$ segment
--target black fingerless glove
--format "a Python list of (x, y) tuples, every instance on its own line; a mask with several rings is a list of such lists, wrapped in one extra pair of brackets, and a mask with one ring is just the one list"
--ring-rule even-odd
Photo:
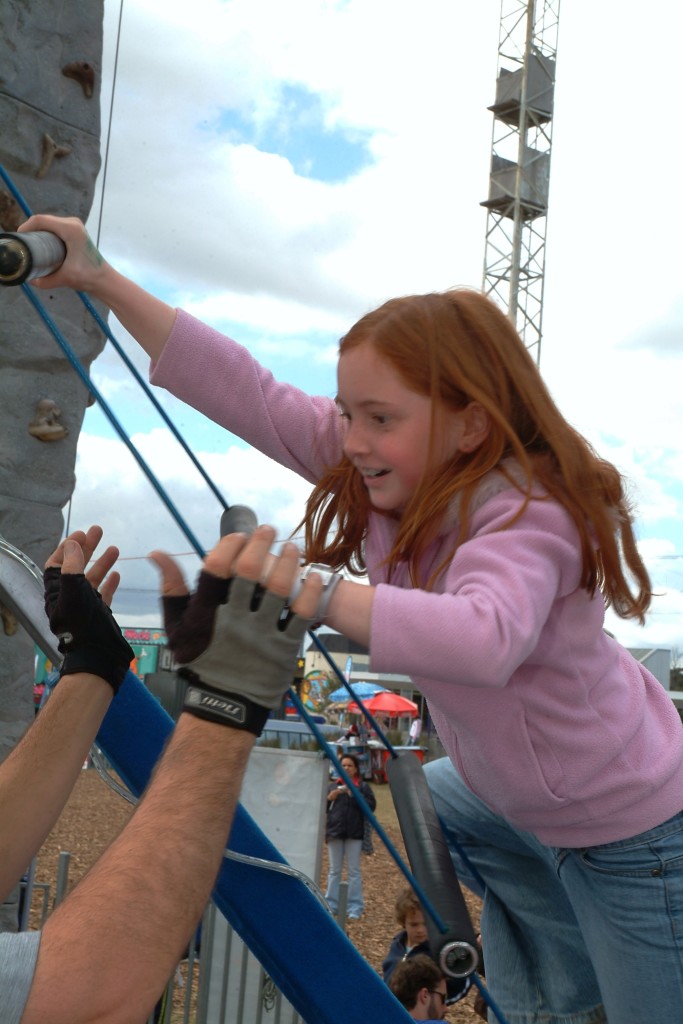
[(59, 641), (58, 649), (64, 656), (60, 676), (81, 672), (91, 673), (105, 679), (117, 693), (135, 654), (123, 636), (119, 627), (109, 608), (83, 574), (62, 574), (59, 567), (50, 567), (44, 571), (45, 608), (51, 629)]
[(169, 645), (178, 664), (186, 664), (198, 657), (207, 649), (212, 639), (218, 607), (226, 603), (232, 580), (216, 577), (202, 570), (199, 575), (196, 591), (192, 594), (170, 597), (166, 596), (162, 597), (162, 605), (165, 631)]

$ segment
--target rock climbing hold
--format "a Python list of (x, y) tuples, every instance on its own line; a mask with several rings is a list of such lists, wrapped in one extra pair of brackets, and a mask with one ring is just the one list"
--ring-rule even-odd
[(62, 158), (68, 155), (72, 152), (71, 147), (57, 144), (47, 132), (43, 136), (43, 148), (41, 164), (37, 172), (36, 177), (40, 179), (46, 176), (55, 158)]
[(28, 430), (31, 435), (42, 441), (56, 441), (65, 438), (68, 434), (68, 429), (58, 420), (62, 412), (52, 399), (43, 399), (38, 402), (34, 419), (29, 424)]
[(66, 77), (74, 80), (80, 83), (86, 98), (91, 98), (94, 90), (95, 76), (95, 72), (93, 67), (90, 63), (83, 61), (73, 61), (66, 65), (62, 69), (62, 74)]

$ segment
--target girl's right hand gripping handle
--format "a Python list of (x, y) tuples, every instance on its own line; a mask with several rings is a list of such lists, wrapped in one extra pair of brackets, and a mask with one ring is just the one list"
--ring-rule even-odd
[(0, 232), (0, 285), (9, 286), (18, 286), (29, 280), (49, 275), (57, 270), (66, 257), (66, 248), (62, 240), (55, 233), (42, 231), (34, 232), (27, 231), (23, 233)]

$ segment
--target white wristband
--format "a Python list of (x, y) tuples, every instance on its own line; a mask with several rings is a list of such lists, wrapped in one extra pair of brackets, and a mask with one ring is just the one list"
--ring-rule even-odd
[(343, 578), (341, 574), (335, 572), (327, 565), (316, 563), (312, 563), (303, 567), (299, 576), (295, 581), (287, 603), (291, 606), (298, 596), (302, 588), (303, 582), (314, 572), (323, 578), (323, 588), (313, 619), (319, 623), (325, 620), (332, 597), (339, 582)]

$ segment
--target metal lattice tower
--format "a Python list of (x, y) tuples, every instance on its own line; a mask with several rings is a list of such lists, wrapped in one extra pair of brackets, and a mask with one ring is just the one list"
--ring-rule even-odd
[(489, 108), (494, 114), (491, 164), (488, 199), (481, 204), (488, 208), (483, 290), (509, 313), (526, 346), (539, 362), (541, 346), (545, 251), (556, 57), (560, 0), (502, 0), (495, 103)]

